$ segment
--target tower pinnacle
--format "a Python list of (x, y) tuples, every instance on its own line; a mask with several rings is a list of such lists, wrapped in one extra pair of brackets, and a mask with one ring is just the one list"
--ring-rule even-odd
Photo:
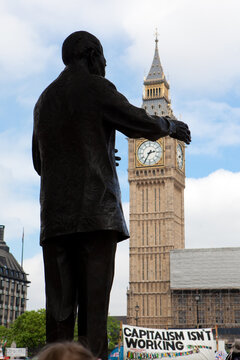
[(159, 80), (164, 78), (165, 77), (163, 71), (162, 64), (161, 66), (160, 58), (158, 50), (158, 33), (156, 28), (155, 37), (155, 51), (151, 67), (147, 77), (147, 80)]
[(155, 40), (157, 46), (158, 41), (158, 37), (159, 35), (158, 30), (156, 27), (155, 36)]
[(142, 105), (149, 114), (154, 115), (172, 115), (172, 112), (170, 104), (171, 103), (169, 95), (169, 84), (167, 81), (163, 71), (158, 50), (158, 32), (156, 28), (155, 37), (155, 48), (154, 55), (151, 67), (147, 76), (144, 80), (143, 105)]

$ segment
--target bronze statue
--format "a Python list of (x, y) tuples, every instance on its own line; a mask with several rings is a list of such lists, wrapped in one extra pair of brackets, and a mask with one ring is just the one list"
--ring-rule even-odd
[(125, 97), (117, 91), (114, 85), (104, 78), (106, 62), (101, 44), (96, 37), (87, 32), (79, 31), (67, 37), (62, 46), (62, 58), (66, 67), (56, 80), (51, 83), (41, 95), (34, 109), (33, 154), (34, 168), (41, 177), (40, 203), (41, 207), (41, 226), (40, 243), (43, 249), (46, 291), (47, 342), (72, 339), (76, 315), (78, 311), (78, 331), (79, 341), (91, 349), (95, 356), (107, 360), (107, 320), (109, 299), (114, 273), (114, 261), (117, 242), (124, 240), (129, 237), (122, 210), (115, 160), (115, 130), (119, 131), (131, 138), (143, 137), (152, 140), (169, 135), (190, 144), (191, 138), (188, 126), (182, 122), (166, 117), (149, 116), (145, 110), (131, 105)]

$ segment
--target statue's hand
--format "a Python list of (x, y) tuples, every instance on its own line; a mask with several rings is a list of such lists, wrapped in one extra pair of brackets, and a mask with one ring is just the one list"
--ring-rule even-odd
[[(119, 166), (119, 163), (118, 163), (121, 159), (121, 157), (115, 155), (115, 165), (118, 166)], [(118, 153), (118, 149), (113, 150), (115, 151), (115, 154)]]
[(191, 133), (188, 127), (188, 125), (181, 121), (176, 120), (168, 119), (170, 124), (170, 131), (169, 136), (178, 140), (183, 141), (187, 144), (190, 144), (191, 140)]

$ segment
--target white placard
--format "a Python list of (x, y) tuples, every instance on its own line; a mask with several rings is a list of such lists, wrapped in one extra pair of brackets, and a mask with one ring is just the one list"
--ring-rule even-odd
[(177, 358), (180, 360), (207, 360), (211, 360), (215, 358), (216, 343), (213, 337), (212, 329), (208, 328), (204, 329), (173, 329), (169, 330), (163, 329), (154, 329), (142, 328), (133, 326), (123, 325), (124, 360), (136, 359), (137, 360), (148, 359)]
[(11, 357), (26, 357), (27, 355), (27, 349), (25, 348), (6, 348), (6, 356)]

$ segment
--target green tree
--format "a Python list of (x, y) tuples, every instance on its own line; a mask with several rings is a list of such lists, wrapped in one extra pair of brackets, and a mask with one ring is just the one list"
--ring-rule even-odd
[(118, 344), (119, 340), (120, 322), (121, 321), (119, 321), (113, 317), (109, 316), (108, 319), (107, 327), (108, 337), (108, 346), (109, 354)]
[[(13, 341), (17, 342), (16, 343), (17, 347), (27, 347), (30, 356), (34, 355), (45, 345), (46, 341), (46, 316), (45, 309), (41, 309), (37, 311), (27, 311), (16, 319), (10, 326), (10, 328), (5, 328), (4, 326), (0, 326), (0, 339), (7, 339), (7, 346), (10, 346)], [(109, 316), (107, 325), (108, 339), (108, 347), (110, 353), (118, 344), (119, 339), (120, 323), (118, 320), (113, 317)], [(74, 340), (77, 341), (77, 323), (76, 321), (74, 335)]]
[(44, 346), (46, 342), (46, 329), (45, 331), (46, 323), (46, 315), (44, 309), (41, 309), (37, 311), (27, 311), (17, 318), (11, 325), (9, 329), (8, 338), (8, 343), (14, 341), (16, 342), (17, 347), (28, 347), (29, 353), (30, 356), (38, 352), (42, 346)]
[(9, 334), (9, 329), (5, 327), (0, 325), (0, 347), (2, 350), (3, 355), (5, 355), (5, 350), (7, 346), (10, 346), (10, 343), (8, 342)]
[[(119, 337), (120, 325), (120, 321), (119, 321), (113, 317), (109, 316), (108, 319), (107, 325), (108, 343), (108, 347), (109, 353), (117, 346), (118, 346)], [(74, 341), (78, 341), (78, 328), (77, 319), (76, 321), (74, 331)]]
[[(7, 339), (8, 341), (9, 336), (9, 329), (1, 325), (0, 326), (0, 342), (4, 340), (5, 339)], [(9, 344), (9, 341), (7, 344), (9, 346), (12, 344)]]

